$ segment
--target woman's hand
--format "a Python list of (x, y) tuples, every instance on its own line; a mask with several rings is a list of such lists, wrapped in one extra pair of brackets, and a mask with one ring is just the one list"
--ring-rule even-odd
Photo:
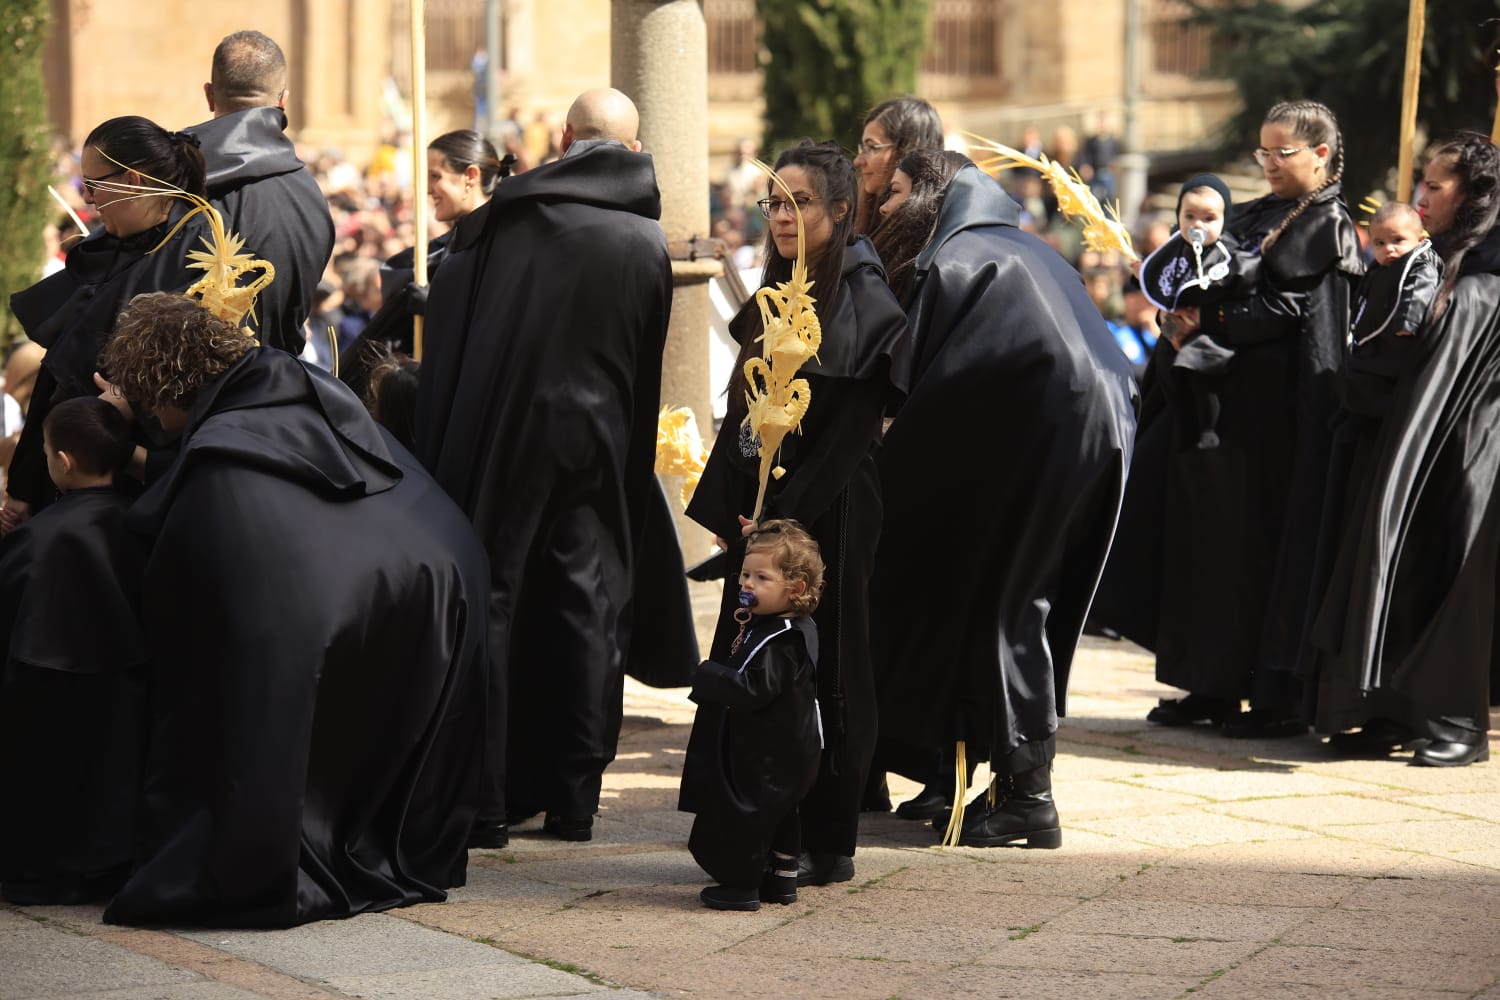
[(713, 537), (713, 543), (723, 552), (727, 552), (728, 548), (728, 543), (721, 536), (715, 535)]
[(754, 532), (758, 527), (758, 523), (741, 515), (738, 519), (741, 526), (741, 533), (742, 537), (747, 537)]
[(30, 507), (26, 502), (7, 496), (0, 506), (0, 535), (7, 534), (30, 517)]
[(1198, 332), (1201, 322), (1199, 307), (1185, 307), (1175, 312), (1166, 314), (1166, 321), (1162, 325), (1162, 336), (1166, 338), (1174, 349), (1180, 350), (1183, 344), (1194, 334)]
[(109, 382), (103, 375), (96, 371), (93, 376), (94, 383), (100, 391), (100, 397), (113, 406), (130, 422), (134, 422), (135, 415), (129, 403), (117, 386)]

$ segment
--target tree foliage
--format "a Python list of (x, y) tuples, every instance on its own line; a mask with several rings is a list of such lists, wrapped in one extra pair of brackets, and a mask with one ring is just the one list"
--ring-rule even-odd
[[(1258, 131), (1265, 111), (1279, 100), (1314, 99), (1328, 105), (1337, 114), (1346, 146), (1345, 188), (1351, 204), (1375, 189), (1392, 190), (1399, 157), (1399, 133), (1409, 0), (1317, 0), (1298, 6), (1275, 0), (1187, 0), (1194, 21), (1211, 27), (1214, 47), (1211, 75), (1236, 81), (1244, 109), (1226, 126), (1225, 148), (1244, 153), (1258, 144)], [(1465, 127), (1490, 133), (1495, 105), (1495, 55), (1500, 33), (1500, 5), (1493, 0), (1428, 0), (1417, 125), (1434, 139)]]
[(858, 141), (867, 110), (884, 99), (913, 91), (927, 33), (931, 0), (757, 0), (757, 11), (764, 30), (760, 55), (766, 107), (764, 149), (779, 149), (802, 138), (834, 139), (852, 151)]
[[(54, 205), (46, 189), (52, 178), (47, 112), (41, 59), (48, 21), (49, 0), (0, 0), (0, 235), (0, 293), (6, 297), (39, 279), (43, 254), (42, 231)], [(7, 346), (20, 329), (11, 313), (0, 302), (0, 350)]]

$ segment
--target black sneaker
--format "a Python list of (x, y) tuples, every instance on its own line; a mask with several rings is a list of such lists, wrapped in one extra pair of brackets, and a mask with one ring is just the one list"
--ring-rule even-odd
[(592, 837), (593, 817), (564, 817), (548, 813), (544, 821), (542, 832), (565, 841), (580, 842), (590, 841)]
[(744, 889), (715, 885), (703, 889), (700, 893), (700, 899), (707, 908), (726, 911), (757, 911), (762, 907), (759, 888)]

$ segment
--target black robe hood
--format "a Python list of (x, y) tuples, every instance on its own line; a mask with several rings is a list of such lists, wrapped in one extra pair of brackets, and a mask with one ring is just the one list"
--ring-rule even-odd
[(207, 165), (206, 185), (211, 196), (241, 184), (304, 169), (305, 165), (297, 155), (294, 144), (285, 133), (288, 118), (280, 108), (256, 107), (215, 118), (185, 130), (199, 139)]
[(202, 389), (190, 410), (179, 456), (171, 468), (131, 509), (131, 521), (146, 531), (161, 523), (187, 471), (204, 459), (227, 458), (303, 486), (326, 500), (350, 500), (390, 490), (403, 475), (367, 412), (339, 380), (274, 349), (254, 347), (225, 373)]
[(915, 268), (918, 279), (929, 270), (938, 252), (947, 241), (964, 230), (988, 226), (1003, 226), (1020, 227), (1020, 208), (996, 181), (975, 166), (969, 165), (961, 168), (946, 189), (936, 231), (928, 246), (917, 258)]

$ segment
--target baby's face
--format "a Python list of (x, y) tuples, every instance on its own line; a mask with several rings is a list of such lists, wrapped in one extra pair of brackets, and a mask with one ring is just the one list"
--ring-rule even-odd
[(1225, 205), (1223, 197), (1211, 188), (1196, 188), (1183, 195), (1179, 210), (1179, 229), (1185, 240), (1193, 228), (1202, 229), (1206, 235), (1204, 245), (1211, 245), (1217, 242), (1222, 234), (1225, 218)]
[(1375, 260), (1382, 266), (1404, 257), (1422, 240), (1422, 226), (1418, 218), (1403, 215), (1371, 224), (1370, 233)]

